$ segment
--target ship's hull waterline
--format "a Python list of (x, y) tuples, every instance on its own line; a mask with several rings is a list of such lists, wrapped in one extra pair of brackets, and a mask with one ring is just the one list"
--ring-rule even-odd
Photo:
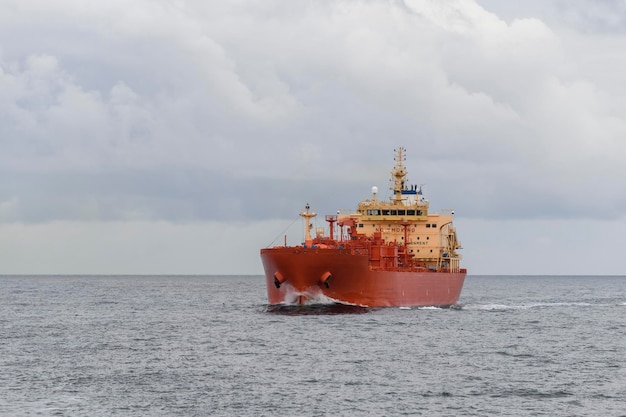
[(332, 300), (343, 303), (369, 307), (385, 307), (404, 306), (411, 307), (428, 306), (447, 307), (457, 305), (467, 272), (463, 268), (457, 272), (425, 271), (377, 270), (370, 268), (368, 254), (359, 255), (337, 248), (274, 247), (261, 250), (261, 257), (265, 272), (268, 300), (270, 304), (315, 302), (317, 300)]

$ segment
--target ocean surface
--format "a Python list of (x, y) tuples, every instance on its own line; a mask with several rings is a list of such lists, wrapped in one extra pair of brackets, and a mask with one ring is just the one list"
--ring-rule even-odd
[(263, 278), (259, 276), (0, 276), (0, 416), (553, 416), (626, 416), (626, 277), (576, 277), (468, 276), (458, 308), (370, 309), (332, 305), (272, 308), (267, 305)]

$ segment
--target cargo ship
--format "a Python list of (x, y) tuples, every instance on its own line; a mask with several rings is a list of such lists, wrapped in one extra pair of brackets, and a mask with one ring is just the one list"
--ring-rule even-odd
[(265, 274), (269, 304), (310, 304), (334, 302), (365, 307), (450, 307), (458, 303), (467, 270), (460, 267), (461, 256), (457, 251), (461, 248), (453, 222), (454, 211), (449, 210), (439, 213), (429, 213), (429, 200), (424, 198), (421, 186), (409, 185), (405, 165), (405, 148), (397, 148), (395, 152), (395, 164), (391, 172), (391, 197), (387, 200), (379, 200), (377, 187), (372, 187), (371, 196), (360, 202), (355, 212), (326, 215), (327, 227), (313, 227), (312, 220), (316, 215), (308, 204), (300, 215), (304, 221), (304, 243), (294, 246), (284, 245), (261, 249), (260, 254)]

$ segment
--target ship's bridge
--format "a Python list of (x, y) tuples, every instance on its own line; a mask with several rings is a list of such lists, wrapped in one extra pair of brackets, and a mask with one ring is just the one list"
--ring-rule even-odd
[(404, 187), (401, 191), (401, 198), (385, 202), (377, 200), (377, 187), (372, 187), (372, 198), (361, 201), (357, 207), (357, 213), (361, 215), (363, 220), (367, 221), (394, 220), (417, 221), (428, 219), (428, 213), (429, 203), (422, 194), (421, 187), (411, 186), (410, 188)]
[(379, 220), (388, 220), (403, 218), (407, 220), (426, 220), (428, 217), (428, 210), (415, 207), (410, 207), (402, 208), (395, 206), (369, 207), (367, 206), (361, 207), (360, 205), (356, 212), (362, 215), (362, 219)]

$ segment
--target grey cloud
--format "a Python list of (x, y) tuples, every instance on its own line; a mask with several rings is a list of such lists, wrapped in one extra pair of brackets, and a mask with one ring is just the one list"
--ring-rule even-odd
[(581, 30), (596, 33), (618, 33), (622, 34), (626, 32), (626, 3), (620, 0), (585, 0), (563, 1), (561, 0), (556, 3), (559, 10), (563, 14), (563, 18), (567, 23), (576, 27)]
[[(372, 185), (380, 186), (379, 198), (389, 198), (386, 176), (375, 182), (311, 178), (285, 179), (225, 177), (218, 171), (180, 169), (163, 171), (119, 171), (92, 173), (64, 171), (46, 174), (21, 174), (1, 172), (2, 179), (11, 176), (11, 181), (3, 181), (0, 190), (0, 221), (34, 223), (64, 220), (99, 221), (168, 221), (181, 223), (201, 221), (236, 221), (251, 222), (273, 219), (294, 219), (307, 202), (321, 215), (334, 213), (339, 209), (354, 209), (361, 199), (370, 197), (369, 192)], [(620, 185), (596, 180), (578, 184), (575, 188), (556, 187), (535, 177), (522, 167), (503, 171), (479, 170), (465, 174), (442, 168), (438, 176), (422, 178), (410, 174), (411, 183), (420, 184), (421, 179), (428, 181), (423, 188), (431, 203), (431, 211), (452, 208), (462, 217), (493, 219), (568, 218), (617, 219), (626, 211), (626, 198), (620, 195), (608, 200), (603, 196)]]
[[(61, 2), (45, 5), (24, 1), (17, 15), (4, 6), (0, 29), (0, 136), (2, 175), (0, 182), (0, 215), (7, 221), (97, 220), (142, 219), (176, 221), (291, 218), (307, 200), (321, 213), (355, 205), (374, 184), (385, 189), (394, 146), (407, 146), (412, 182), (427, 183), (433, 207), (452, 207), (470, 217), (507, 218), (618, 216), (625, 202), (611, 190), (625, 178), (621, 140), (626, 124), (621, 111), (624, 95), (601, 88), (603, 72), (572, 73), (573, 53), (561, 44), (570, 40), (537, 17), (504, 21), (471, 2), (453, 6), (435, 2), (414, 3), (330, 2), (310, 4), (306, 9), (265, 4), (248, 7), (187, 2), (181, 9), (165, 3), (107, 3), (90, 10)], [(593, 214), (591, 201), (607, 202)], [(623, 62), (616, 62), (615, 78), (624, 81), (619, 69)], [(592, 167), (593, 179), (581, 171), (580, 166)], [(577, 199), (582, 186), (586, 191), (584, 202)], [(41, 5), (40, 15), (28, 13)]]
[[(341, 182), (332, 183), (309, 180), (224, 178), (222, 174), (210, 171), (173, 170), (167, 171), (117, 171), (113, 172), (90, 173), (80, 172), (57, 172), (50, 174), (30, 174), (0, 173), (1, 178), (11, 177), (11, 181), (3, 181), (0, 190), (0, 203), (5, 203), (6, 212), (0, 221), (33, 222), (45, 222), (63, 220), (103, 221), (136, 220), (163, 220), (176, 222), (213, 221), (251, 221), (263, 219), (293, 218), (309, 200), (323, 208), (333, 197), (333, 204), (341, 202), (352, 205), (360, 190), (354, 184)], [(326, 206), (331, 214), (336, 208)]]

